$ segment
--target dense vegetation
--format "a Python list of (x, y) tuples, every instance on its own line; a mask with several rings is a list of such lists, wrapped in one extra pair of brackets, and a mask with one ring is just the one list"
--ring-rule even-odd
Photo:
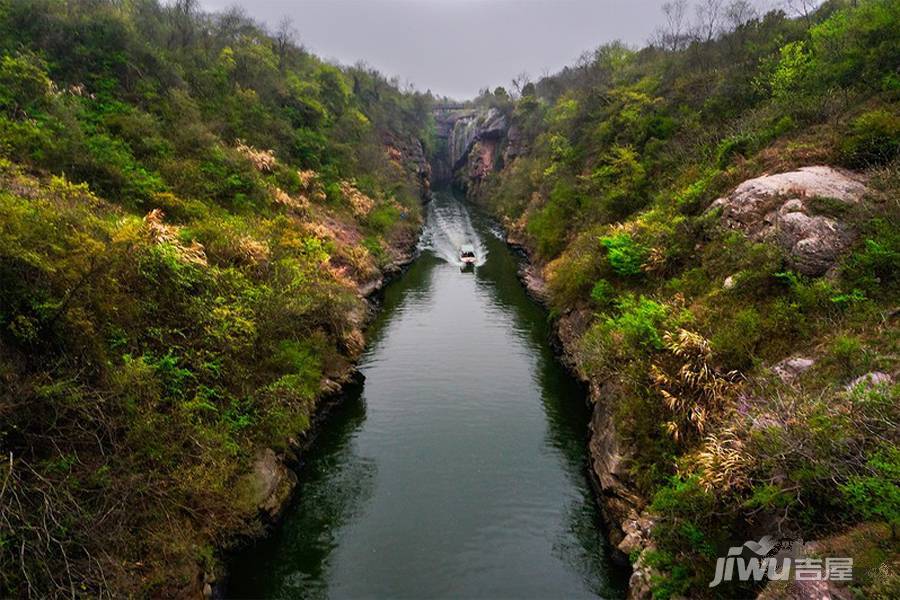
[[(652, 582), (654, 596), (747, 594), (751, 590), (728, 587), (708, 590), (716, 559), (730, 546), (766, 533), (808, 540), (828, 536), (869, 521), (861, 546), (836, 549), (857, 559), (855, 586), (873, 598), (898, 595), (896, 527), (900, 519), (897, 384), (847, 386), (859, 376), (876, 370), (897, 376), (897, 301), (900, 285), (900, 4), (892, 0), (861, 0), (857, 2), (831, 1), (800, 19), (776, 11), (757, 17), (746, 3), (704, 3), (696, 27), (681, 27), (687, 19), (671, 19), (653, 44), (637, 52), (620, 44), (605, 45), (573, 67), (534, 83), (518, 81), (514, 102), (502, 88), (479, 99), (509, 113), (521, 155), (483, 183), (481, 196), (527, 244), (546, 279), (555, 316), (583, 323), (574, 352), (579, 371), (594, 381), (615, 381), (622, 392), (612, 399), (617, 431), (630, 452), (632, 481), (656, 519), (652, 546), (639, 559), (657, 571)], [(858, 233), (854, 246), (825, 278), (806, 277), (794, 272), (778, 247), (723, 228), (710, 203), (748, 178), (819, 163), (852, 169), (867, 177), (869, 192), (864, 202), (847, 210), (822, 197), (815, 209), (852, 225)], [(791, 355), (812, 356), (816, 364), (792, 384), (782, 382), (769, 368)], [(886, 561), (895, 567), (891, 578), (871, 570)], [(666, 5), (669, 16), (686, 8), (681, 2)], [(722, 8), (716, 20), (707, 18), (708, 7)]]
[(198, 592), (203, 571), (215, 573), (219, 549), (237, 532), (253, 530), (257, 502), (248, 468), (260, 447), (280, 448), (307, 428), (317, 397), (342, 377), (361, 346), (360, 325), (365, 308), (357, 287), (369, 284), (414, 241), (418, 226), (421, 167), (413, 155), (429, 137), (429, 97), (405, 92), (365, 67), (339, 68), (321, 61), (294, 44), (288, 25), (270, 34), (237, 11), (211, 15), (197, 12), (195, 2), (2, 0), (0, 4), (0, 489), (0, 596), (172, 595)]

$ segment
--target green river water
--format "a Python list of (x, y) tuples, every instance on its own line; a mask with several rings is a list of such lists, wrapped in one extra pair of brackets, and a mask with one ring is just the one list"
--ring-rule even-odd
[[(584, 391), (557, 361), (548, 343), (550, 333), (546, 311), (528, 297), (516, 275), (517, 257), (506, 247), (487, 218), (470, 209), (451, 192), (439, 191), (429, 205), (421, 255), (404, 275), (387, 287), (378, 317), (367, 332), (368, 345), (359, 367), (365, 378), (328, 417), (311, 448), (304, 454), (297, 494), (284, 520), (270, 537), (246, 549), (230, 564), (229, 598), (527, 598), (623, 597), (626, 572), (611, 563), (587, 472), (588, 411)], [(479, 262), (473, 271), (461, 271), (455, 254), (462, 243), (475, 244)]]

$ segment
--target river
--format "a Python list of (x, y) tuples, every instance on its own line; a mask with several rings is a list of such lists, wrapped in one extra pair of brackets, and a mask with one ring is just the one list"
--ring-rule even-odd
[[(623, 597), (625, 571), (611, 563), (587, 472), (588, 411), (584, 391), (557, 361), (548, 343), (550, 333), (546, 311), (528, 297), (516, 275), (517, 261), (488, 220), (449, 191), (438, 191), (428, 207), (421, 255), (401, 278), (386, 287), (381, 311), (367, 332), (368, 344), (359, 367), (365, 378), (329, 416), (311, 449), (305, 453), (296, 498), (274, 534), (243, 551), (231, 564), (228, 597), (303, 598), (388, 597), (392, 598)], [(479, 260), (476, 269), (462, 272), (455, 253), (462, 243), (473, 243)]]

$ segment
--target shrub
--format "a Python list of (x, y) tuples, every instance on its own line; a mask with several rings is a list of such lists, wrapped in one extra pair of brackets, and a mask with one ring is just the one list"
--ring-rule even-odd
[(591, 291), (591, 300), (597, 305), (601, 307), (609, 305), (612, 302), (615, 291), (611, 284), (606, 279), (599, 279), (594, 285)]
[(553, 307), (562, 309), (584, 300), (589, 293), (592, 285), (597, 279), (600, 270), (600, 266), (594, 253), (596, 246), (596, 232), (589, 229), (577, 237), (562, 255), (548, 264), (546, 272)]
[(716, 152), (716, 164), (719, 169), (726, 169), (731, 162), (734, 156), (739, 156), (748, 157), (755, 148), (756, 143), (754, 137), (748, 134), (741, 134), (724, 139), (719, 145)]
[(649, 350), (658, 350), (664, 346), (658, 328), (668, 313), (664, 306), (644, 296), (635, 297), (632, 293), (621, 297), (618, 302), (619, 316), (607, 318), (608, 325), (623, 334), (626, 341), (634, 347)]
[(872, 222), (870, 236), (866, 238), (861, 248), (854, 252), (846, 261), (842, 275), (847, 289), (857, 289), (866, 296), (876, 298), (890, 296), (896, 292), (897, 283), (900, 279), (900, 232), (894, 224), (882, 219), (877, 219)]
[(546, 203), (532, 215), (527, 224), (527, 231), (535, 239), (539, 255), (545, 258), (550, 258), (557, 255), (564, 247), (571, 228), (570, 219), (577, 204), (576, 191), (569, 181), (562, 179), (555, 183)]
[(862, 114), (853, 121), (849, 129), (849, 133), (840, 148), (845, 162), (849, 167), (862, 168), (889, 163), (900, 151), (900, 117), (883, 109), (877, 109)]
[(848, 482), (840, 487), (849, 505), (864, 519), (879, 519), (888, 523), (892, 531), (892, 537), (896, 538), (898, 525), (900, 525), (900, 448), (886, 445), (874, 454), (866, 463), (866, 475), (855, 475), (849, 478)]
[(638, 243), (628, 233), (620, 233), (609, 236), (600, 237), (600, 242), (607, 250), (607, 261), (615, 273), (624, 277), (633, 277), (641, 274), (643, 265), (649, 253), (648, 249)]
[(385, 233), (390, 230), (393, 225), (400, 219), (400, 211), (392, 204), (380, 204), (371, 211), (366, 218), (368, 225), (378, 232)]
[(597, 216), (608, 221), (620, 220), (644, 206), (646, 198), (643, 193), (643, 188), (646, 181), (646, 172), (639, 160), (639, 154), (631, 147), (615, 146), (603, 157), (601, 164), (586, 178), (589, 195), (596, 198)]
[(0, 108), (4, 109), (11, 118), (29, 115), (34, 109), (45, 107), (48, 100), (51, 84), (44, 65), (35, 57), (28, 55), (11, 56), (5, 55), (0, 60)]
[(859, 374), (861, 367), (865, 362), (865, 351), (863, 345), (858, 337), (843, 335), (838, 335), (831, 343), (829, 351), (829, 358), (834, 361), (845, 377), (848, 377)]
[(755, 308), (749, 307), (739, 311), (733, 318), (725, 322), (712, 338), (712, 346), (727, 364), (742, 371), (752, 365), (755, 351), (763, 336), (763, 320)]

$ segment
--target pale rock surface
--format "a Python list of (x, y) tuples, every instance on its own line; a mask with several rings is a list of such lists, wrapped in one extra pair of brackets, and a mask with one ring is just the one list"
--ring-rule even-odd
[(815, 360), (807, 357), (790, 357), (776, 364), (773, 368), (774, 373), (785, 383), (790, 383), (815, 364)]
[(858, 175), (826, 166), (809, 166), (793, 171), (772, 175), (766, 175), (745, 181), (738, 186), (727, 196), (715, 201), (711, 207), (722, 207), (722, 223), (729, 228), (744, 231), (752, 240), (774, 242), (786, 253), (792, 265), (798, 272), (812, 276), (824, 275), (855, 238), (855, 233), (850, 226), (830, 216), (816, 213), (810, 200), (824, 198), (850, 207), (859, 203), (868, 189)]

